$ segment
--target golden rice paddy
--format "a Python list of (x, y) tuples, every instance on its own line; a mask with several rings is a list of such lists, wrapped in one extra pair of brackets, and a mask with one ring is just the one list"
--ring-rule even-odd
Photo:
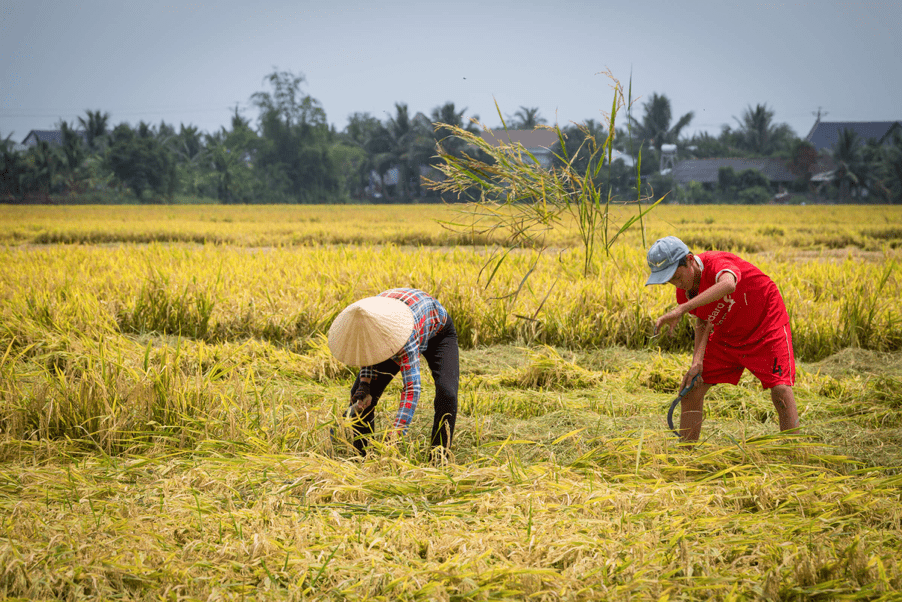
[[(0, 596), (10, 599), (635, 600), (896, 600), (902, 587), (902, 282), (899, 275), (902, 209), (884, 206), (731, 207), (657, 207), (584, 276), (577, 233), (566, 224), (546, 236), (546, 248), (517, 249), (492, 273), (503, 240), (449, 226), (462, 221), (458, 208), (446, 206), (272, 206), (0, 207)], [(702, 443), (693, 449), (678, 445), (663, 420), (689, 359), (691, 335), (687, 322), (672, 339), (651, 339), (653, 320), (673, 303), (672, 289), (645, 287), (644, 247), (668, 233), (682, 237), (693, 250), (730, 249), (755, 262), (778, 283), (791, 314), (798, 368), (796, 396), (803, 429), (796, 435), (780, 435), (767, 393), (747, 374), (737, 387), (715, 386), (708, 395)], [(424, 373), (424, 394), (408, 438), (392, 445), (377, 442), (365, 460), (352, 455), (341, 414), (354, 373), (331, 358), (323, 337), (333, 317), (349, 302), (394, 286), (414, 286), (436, 294), (454, 317), (462, 343), (460, 411), (451, 459), (433, 462), (424, 443), (431, 423), (431, 377)], [(394, 382), (380, 404), (378, 423), (388, 425), (399, 386)]]

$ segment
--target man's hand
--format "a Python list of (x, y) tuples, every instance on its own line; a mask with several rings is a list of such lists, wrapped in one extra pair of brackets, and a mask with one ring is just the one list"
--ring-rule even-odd
[(689, 386), (693, 379), (696, 375), (701, 374), (703, 365), (700, 363), (693, 363), (693, 364), (684, 376), (680, 386), (680, 394), (687, 387)]
[(668, 329), (667, 333), (672, 334), (674, 329), (679, 322), (684, 312), (682, 311), (681, 306), (678, 306), (657, 319), (655, 323), (655, 334), (658, 334), (662, 327), (667, 327)]
[(353, 416), (361, 415), (369, 408), (372, 403), (372, 397), (370, 393), (370, 383), (364, 381), (360, 381), (357, 387), (351, 396), (351, 404), (348, 411), (348, 415)]

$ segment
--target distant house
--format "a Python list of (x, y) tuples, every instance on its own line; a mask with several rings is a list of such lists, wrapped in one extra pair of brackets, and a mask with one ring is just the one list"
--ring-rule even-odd
[(690, 159), (678, 161), (673, 168), (672, 175), (675, 184), (684, 185), (694, 181), (706, 184), (717, 184), (719, 177), (719, 169), (726, 167), (732, 167), (734, 171), (738, 173), (751, 168), (762, 173), (771, 183), (784, 184), (795, 181), (798, 177), (788, 169), (786, 160), (774, 158), (755, 158), (751, 159), (735, 158), (708, 158), (706, 159)]
[(818, 152), (832, 150), (839, 138), (841, 132), (845, 130), (853, 130), (863, 142), (875, 140), (880, 144), (889, 144), (894, 131), (902, 131), (902, 121), (856, 122), (828, 122), (817, 120), (806, 138)]
[[(21, 144), (27, 149), (35, 146), (40, 142), (46, 142), (51, 146), (62, 146), (63, 142), (62, 130), (31, 130)], [(87, 141), (86, 132), (82, 130), (76, 130), (76, 133), (80, 135), (85, 143)]]
[(551, 149), (558, 140), (556, 131), (546, 129), (524, 130), (501, 130), (494, 131), (482, 131), (480, 135), (484, 141), (494, 146), (507, 145), (519, 143), (536, 158), (540, 166), (547, 169), (551, 167), (553, 158)]

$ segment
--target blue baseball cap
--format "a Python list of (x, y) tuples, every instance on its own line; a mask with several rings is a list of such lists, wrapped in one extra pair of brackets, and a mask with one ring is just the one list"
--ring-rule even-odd
[(645, 285), (667, 284), (673, 276), (681, 260), (689, 254), (689, 249), (681, 240), (673, 236), (669, 236), (658, 240), (652, 245), (647, 254), (647, 263), (652, 272)]

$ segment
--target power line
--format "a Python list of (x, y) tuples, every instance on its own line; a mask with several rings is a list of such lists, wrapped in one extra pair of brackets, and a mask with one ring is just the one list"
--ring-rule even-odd
[[(144, 115), (148, 114), (159, 115), (194, 113), (205, 113), (226, 112), (231, 113), (237, 105), (241, 109), (251, 108), (251, 104), (229, 103), (219, 107), (177, 107), (157, 108), (153, 107), (144, 109), (137, 108), (121, 109), (97, 109), (115, 115)], [(20, 109), (0, 109), (0, 118), (49, 118), (58, 117), (62, 114), (81, 114), (90, 109), (73, 109), (69, 108), (61, 109), (46, 108), (33, 112), (18, 112)]]

